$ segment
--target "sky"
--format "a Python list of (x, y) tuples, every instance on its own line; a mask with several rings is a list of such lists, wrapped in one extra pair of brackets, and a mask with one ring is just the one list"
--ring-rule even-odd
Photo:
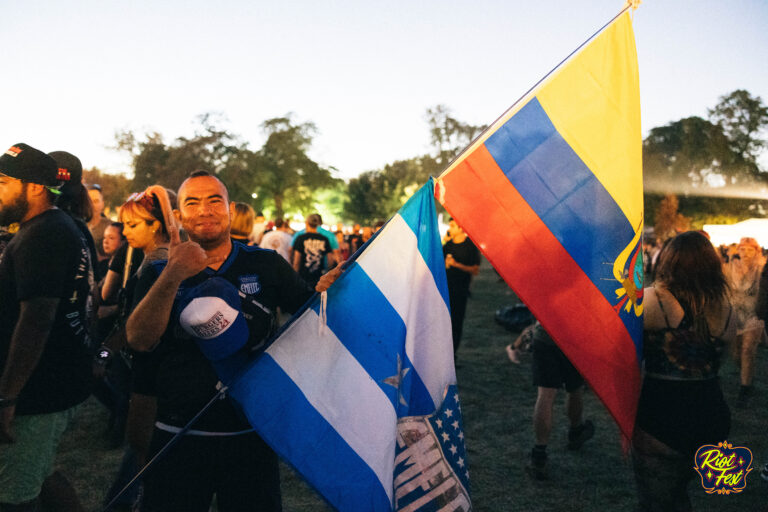
[[(131, 173), (129, 155), (111, 149), (116, 130), (130, 129), (137, 133), (160, 132), (167, 141), (193, 134), (199, 114), (219, 112), (228, 120), (222, 126), (258, 149), (264, 141), (262, 121), (292, 112), (295, 122), (312, 122), (319, 128), (310, 155), (322, 165), (337, 168), (337, 176), (347, 179), (390, 162), (427, 153), (430, 148), (425, 112), (428, 107), (445, 104), (459, 120), (473, 124), (489, 124), (576, 47), (623, 8), (622, 0), (546, 1), (484, 0), (462, 1), (260, 1), (72, 1), (0, 0), (5, 15), (0, 19), (0, 54), (4, 63), (0, 78), (0, 145), (25, 142), (45, 151), (65, 150), (79, 156), (86, 168)], [(693, 114), (704, 117), (720, 96), (741, 88), (768, 100), (768, 3), (764, 0), (645, 0), (633, 15), (639, 65), (643, 132)]]

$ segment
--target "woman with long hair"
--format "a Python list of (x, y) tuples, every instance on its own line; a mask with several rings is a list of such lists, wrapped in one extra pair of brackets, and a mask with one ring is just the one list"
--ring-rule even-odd
[[(134, 475), (144, 462), (151, 437), (156, 408), (156, 401), (151, 388), (151, 378), (147, 377), (149, 369), (145, 354), (133, 354), (128, 350), (125, 336), (124, 323), (130, 313), (133, 287), (145, 268), (154, 261), (167, 259), (171, 230), (177, 229), (173, 209), (176, 194), (158, 185), (148, 187), (144, 192), (132, 194), (119, 210), (119, 220), (123, 225), (123, 234), (127, 240), (129, 253), (124, 262), (120, 262), (121, 270), (112, 265), (108, 273), (103, 292), (105, 298), (119, 290), (121, 297), (119, 303), (119, 320), (112, 334), (99, 349), (95, 366), (104, 368), (111, 363), (112, 367), (110, 387), (121, 395), (115, 397), (115, 413), (118, 417), (114, 430), (120, 441), (127, 437), (128, 444), (118, 476), (108, 492), (105, 502), (110, 501)], [(131, 251), (141, 251), (143, 259), (137, 270), (131, 273)], [(130, 502), (137, 497), (137, 489), (123, 497)], [(132, 365), (128, 368), (123, 361), (131, 361)]]
[(692, 463), (695, 453), (702, 444), (714, 444), (727, 438), (730, 427), (730, 412), (721, 391), (718, 375), (721, 357), (726, 344), (732, 341), (736, 332), (729, 296), (729, 287), (719, 259), (708, 239), (698, 232), (689, 232), (676, 236), (659, 255), (655, 285), (644, 290), (644, 331), (643, 348), (645, 370), (633, 441), (633, 462), (639, 495), (641, 510), (690, 511), (691, 506), (686, 488), (693, 475)]

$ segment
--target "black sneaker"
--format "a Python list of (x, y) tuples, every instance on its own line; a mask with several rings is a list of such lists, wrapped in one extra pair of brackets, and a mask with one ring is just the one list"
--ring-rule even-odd
[(531, 453), (530, 462), (525, 468), (526, 473), (532, 478), (536, 480), (545, 480), (548, 478), (547, 471), (547, 453), (544, 451), (538, 450), (534, 448)]
[(578, 450), (583, 444), (594, 436), (594, 426), (591, 420), (586, 420), (580, 426), (571, 428), (568, 435), (568, 450)]

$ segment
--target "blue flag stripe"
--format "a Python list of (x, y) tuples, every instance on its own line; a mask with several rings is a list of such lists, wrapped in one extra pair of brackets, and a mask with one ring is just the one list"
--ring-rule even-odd
[[(432, 404), (424, 403), (423, 413), (416, 408), (411, 409), (411, 414), (429, 414), (440, 405), (445, 387), (456, 380), (453, 362), (450, 313), (432, 273), (418, 248), (424, 238), (439, 244), (439, 237), (436, 224), (429, 230), (420, 231), (420, 240), (400, 215), (395, 215), (357, 262), (399, 315), (406, 327), (405, 344), (406, 353), (432, 398)], [(425, 187), (414, 197), (429, 204), (432, 200), (431, 190)], [(438, 271), (445, 273), (441, 266)]]
[[(319, 316), (309, 308), (285, 331), (280, 343), (273, 344), (266, 351), (301, 390), (306, 399), (346, 441), (371, 468), (375, 472), (385, 489), (391, 489), (392, 470), (393, 464), (388, 455), (394, 450), (394, 441), (385, 435), (397, 422), (396, 414), (390, 401), (381, 388), (342, 344), (332, 331), (322, 324)], [(373, 436), (372, 431), (383, 434)], [(286, 401), (286, 407), (290, 407), (290, 401)]]
[[(399, 416), (432, 413), (435, 406), (418, 373), (413, 371), (411, 363), (402, 349), (407, 327), (390, 303), (359, 265), (355, 263), (345, 271), (345, 279), (328, 289), (327, 326), (389, 398)], [(404, 375), (400, 391), (392, 385), (386, 383), (386, 379), (396, 378), (400, 375)], [(366, 325), (366, 336), (361, 336), (360, 325)], [(408, 406), (400, 403), (401, 393)], [(318, 310), (319, 304), (312, 309)], [(398, 369), (398, 355), (400, 360)]]
[(445, 266), (439, 234), (437, 230), (437, 218), (434, 203), (434, 184), (432, 179), (411, 197), (401, 209), (398, 214), (412, 230), (418, 241), (417, 248), (430, 270), (437, 287), (446, 305), (449, 305)]
[[(486, 147), (506, 176), (594, 284), (610, 304), (617, 303), (616, 289), (622, 287), (613, 274), (613, 263), (634, 235), (634, 230), (615, 200), (558, 132), (537, 99), (533, 99), (486, 140)], [(634, 315), (619, 315), (630, 333), (636, 332), (640, 319)]]
[[(354, 510), (391, 511), (391, 499), (372, 469), (307, 400), (294, 382), (269, 355), (264, 355), (231, 389), (230, 393), (242, 404), (248, 418), (262, 436), (312, 484), (318, 488), (327, 500), (340, 510)], [(328, 453), (333, 454), (334, 464), (317, 464), (318, 460), (325, 460)]]

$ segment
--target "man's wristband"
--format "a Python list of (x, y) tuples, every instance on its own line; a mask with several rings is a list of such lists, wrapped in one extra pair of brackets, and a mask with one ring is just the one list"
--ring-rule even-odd
[(13, 406), (17, 403), (17, 397), (10, 398), (0, 397), (0, 409)]

